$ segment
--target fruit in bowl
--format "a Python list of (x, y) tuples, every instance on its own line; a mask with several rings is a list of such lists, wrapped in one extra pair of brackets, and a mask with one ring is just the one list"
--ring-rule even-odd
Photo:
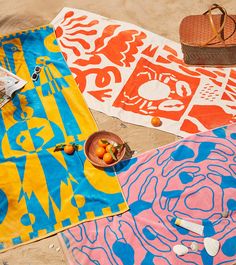
[(117, 135), (111, 132), (105, 131), (98, 131), (93, 134), (86, 140), (84, 149), (87, 159), (94, 165), (100, 167), (108, 167), (113, 166), (119, 162), (120, 161), (121, 161), (125, 154), (126, 150), (125, 142)]

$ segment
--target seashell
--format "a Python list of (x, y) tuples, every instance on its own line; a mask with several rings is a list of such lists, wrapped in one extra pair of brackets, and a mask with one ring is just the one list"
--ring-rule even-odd
[(204, 245), (207, 252), (210, 256), (214, 256), (218, 253), (220, 246), (220, 245), (219, 241), (209, 237), (205, 238), (204, 239)]
[(197, 252), (199, 248), (198, 244), (196, 242), (192, 242), (190, 246), (191, 249), (195, 252)]
[(54, 244), (51, 244), (47, 247), (50, 249), (52, 249), (54, 246)]
[(176, 245), (173, 247), (173, 251), (174, 251), (176, 255), (180, 256), (184, 255), (188, 253), (188, 248), (186, 246), (182, 245), (178, 244), (180, 245)]
[(222, 213), (222, 217), (225, 218), (227, 218), (229, 214), (229, 212), (227, 211), (223, 211)]
[(56, 250), (58, 253), (60, 251), (60, 247), (57, 247)]

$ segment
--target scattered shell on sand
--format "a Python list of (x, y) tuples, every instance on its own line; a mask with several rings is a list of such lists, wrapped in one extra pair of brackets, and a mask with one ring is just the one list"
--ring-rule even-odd
[(225, 218), (227, 218), (229, 214), (229, 212), (227, 211), (223, 211), (222, 213), (222, 217)]
[(179, 256), (184, 255), (188, 253), (188, 248), (186, 246), (182, 245), (175, 245), (173, 248), (173, 250), (175, 253), (176, 254)]
[(207, 252), (210, 256), (214, 256), (218, 253), (220, 246), (220, 245), (219, 241), (209, 237), (205, 238), (204, 239), (204, 246)]
[(190, 246), (191, 249), (195, 252), (197, 252), (199, 248), (198, 243), (194, 242), (192, 242)]
[(57, 247), (56, 250), (58, 253), (60, 251), (60, 247)]
[(54, 246), (54, 244), (51, 244), (47, 247), (50, 249), (52, 249)]

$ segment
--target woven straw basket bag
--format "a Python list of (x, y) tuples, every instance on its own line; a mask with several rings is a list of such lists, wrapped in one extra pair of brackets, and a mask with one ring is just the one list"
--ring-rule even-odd
[[(179, 30), (180, 40), (184, 57), (184, 62), (189, 65), (226, 66), (236, 65), (236, 15), (228, 15), (225, 9), (217, 4), (213, 4), (203, 15), (193, 15), (185, 17), (181, 22)], [(221, 14), (212, 14), (212, 10), (218, 10)]]

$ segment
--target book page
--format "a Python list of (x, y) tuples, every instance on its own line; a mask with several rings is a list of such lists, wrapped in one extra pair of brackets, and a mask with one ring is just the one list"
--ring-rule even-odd
[(14, 92), (22, 88), (27, 82), (5, 69), (1, 67), (0, 68), (0, 108), (8, 102), (11, 98)]

